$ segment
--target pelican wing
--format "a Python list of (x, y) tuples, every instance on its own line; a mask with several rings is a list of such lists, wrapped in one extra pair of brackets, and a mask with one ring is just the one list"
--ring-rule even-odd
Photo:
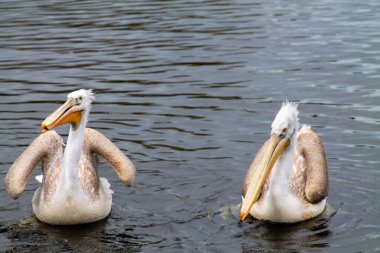
[(263, 164), (265, 157), (264, 159), (264, 155), (267, 153), (265, 152), (268, 148), (270, 143), (270, 140), (267, 140), (260, 148), (256, 154), (256, 155), (250, 165), (246, 173), (243, 183), (242, 191), (242, 195), (245, 196), (246, 193), (249, 185), (252, 180), (254, 173), (254, 172), (259, 166)]
[(7, 174), (5, 178), (5, 187), (8, 192), (12, 198), (17, 199), (23, 192), (25, 188), (26, 183), (33, 171), (39, 162), (52, 155), (62, 155), (63, 151), (63, 142), (61, 137), (54, 131), (49, 131), (38, 136), (27, 148), (15, 161), (12, 165)]
[(317, 203), (327, 197), (328, 191), (328, 173), (327, 166), (326, 157), (323, 145), (319, 137), (315, 132), (311, 130), (309, 126), (303, 126), (298, 135), (297, 148), (298, 152), (302, 155), (304, 159), (304, 163), (306, 167), (306, 177), (305, 194), (306, 198), (309, 202), (313, 204)]
[(123, 183), (129, 186), (133, 185), (135, 176), (135, 168), (131, 161), (128, 159), (120, 149), (101, 133), (95, 130), (90, 128), (86, 128), (85, 133), (85, 141), (89, 146), (90, 152), (94, 153), (105, 158), (110, 165), (112, 166)]

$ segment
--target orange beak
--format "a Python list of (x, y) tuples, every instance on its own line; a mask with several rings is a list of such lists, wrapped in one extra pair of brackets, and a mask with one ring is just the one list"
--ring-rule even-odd
[(82, 106), (76, 104), (74, 99), (68, 98), (68, 99), (64, 104), (51, 114), (43, 121), (41, 125), (41, 129), (43, 133), (56, 127), (67, 123), (71, 123), (73, 127), (77, 127), (81, 121), (82, 117), (82, 113), (83, 109)]
[(288, 138), (282, 138), (277, 135), (272, 135), (270, 139), (268, 148), (264, 157), (264, 161), (263, 166), (255, 169), (252, 179), (249, 185), (246, 193), (243, 199), (242, 204), (240, 216), (241, 221), (243, 221), (249, 213), (253, 205), (257, 200), (261, 194), (261, 190), (264, 184), (268, 178), (272, 168), (279, 157), (285, 148), (289, 145), (290, 141)]

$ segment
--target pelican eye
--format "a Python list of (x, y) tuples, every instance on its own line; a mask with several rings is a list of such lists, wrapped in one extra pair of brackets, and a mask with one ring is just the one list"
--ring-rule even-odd
[(287, 130), (289, 129), (285, 128), (284, 128), (281, 133), (280, 135), (281, 137), (285, 137), (287, 133)]
[(76, 105), (80, 105), (80, 103), (81, 103), (83, 99), (81, 95), (80, 97), (76, 98), (75, 101)]

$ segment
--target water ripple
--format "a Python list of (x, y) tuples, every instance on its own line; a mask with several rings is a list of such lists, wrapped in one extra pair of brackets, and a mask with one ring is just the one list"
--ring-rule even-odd
[[(316, 1), (306, 4), (296, 1), (136, 1), (17, 1), (0, 1), (0, 106), (1, 168), (0, 173), (3, 177), (15, 159), (40, 132), (40, 125), (43, 119), (63, 102), (70, 91), (81, 88), (93, 88), (96, 94), (89, 125), (105, 134), (133, 160), (138, 172), (134, 188), (126, 188), (107, 164), (101, 160), (99, 173), (110, 181), (115, 192), (112, 214), (105, 221), (80, 228), (57, 228), (26, 220), (32, 212), (30, 200), (38, 184), (31, 178), (23, 197), (15, 201), (11, 200), (3, 188), (0, 231), (0, 244), (8, 251), (93, 251), (94, 247), (102, 251), (162, 251), (231, 252), (324, 251), (328, 252), (379, 251), (379, 194), (378, 189), (379, 169), (379, 69), (380, 5), (378, 1)], [(279, 226), (256, 221), (240, 223), (236, 207), (240, 200), (241, 181), (253, 155), (270, 133), (270, 125), (282, 101), (288, 99), (299, 102), (301, 123), (310, 124), (323, 140), (328, 156), (330, 182), (329, 205), (337, 211), (335, 215), (289, 226)], [(67, 126), (56, 129), (67, 139)]]

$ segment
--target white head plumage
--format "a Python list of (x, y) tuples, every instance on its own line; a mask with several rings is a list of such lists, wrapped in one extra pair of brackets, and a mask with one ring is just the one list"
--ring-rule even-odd
[(294, 133), (298, 131), (299, 128), (298, 117), (299, 112), (297, 108), (298, 104), (293, 102), (287, 101), (283, 102), (283, 103), (281, 108), (277, 114), (272, 124), (272, 127), (271, 134), (284, 135), (284, 137), (286, 137), (290, 138)]
[(89, 110), (91, 106), (92, 101), (95, 100), (95, 96), (92, 90), (93, 89), (79, 89), (81, 90), (74, 91), (68, 94), (67, 97), (68, 98), (75, 99), (77, 103), (81, 105), (86, 111), (86, 109)]

